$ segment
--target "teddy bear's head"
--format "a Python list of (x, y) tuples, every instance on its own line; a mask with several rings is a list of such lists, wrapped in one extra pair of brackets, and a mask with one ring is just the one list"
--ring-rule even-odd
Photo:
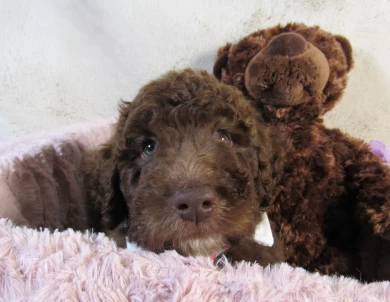
[(285, 26), (279, 26), (255, 32), (244, 38), (236, 44), (229, 44), (219, 49), (217, 59), (214, 65), (214, 75), (223, 82), (239, 88), (263, 113), (265, 119), (271, 122), (288, 122), (312, 120), (330, 110), (340, 98), (346, 86), (347, 75), (353, 64), (351, 45), (347, 39), (338, 35), (333, 35), (322, 30), (318, 26), (310, 27), (303, 24), (292, 23)]

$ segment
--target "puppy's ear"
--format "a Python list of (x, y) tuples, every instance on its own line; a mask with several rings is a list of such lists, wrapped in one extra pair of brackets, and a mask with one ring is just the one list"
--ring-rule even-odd
[(228, 60), (228, 57), (229, 51), (231, 47), (231, 43), (227, 43), (224, 47), (221, 47), (218, 51), (217, 57), (215, 63), (214, 62), (213, 72), (214, 76), (219, 80), (223, 79), (222, 78), (222, 70), (226, 68)]
[(98, 214), (100, 217), (100, 223), (104, 229), (113, 230), (123, 221), (128, 218), (128, 211), (125, 200), (120, 189), (120, 177), (117, 165), (117, 160), (114, 148), (114, 143), (110, 142), (102, 147), (93, 157), (89, 166), (93, 167), (88, 174), (89, 198)]
[(279, 136), (276, 133), (272, 128), (258, 129), (258, 136), (260, 140), (260, 146), (258, 150), (258, 163), (259, 167), (258, 184), (258, 193), (260, 200), (260, 208), (265, 209), (273, 203), (277, 190), (277, 185), (283, 172), (285, 159), (285, 154), (283, 146), (283, 139)]

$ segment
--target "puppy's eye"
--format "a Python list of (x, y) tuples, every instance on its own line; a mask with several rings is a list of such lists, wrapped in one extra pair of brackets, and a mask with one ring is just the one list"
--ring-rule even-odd
[(215, 135), (217, 139), (228, 143), (231, 144), (232, 144), (232, 141), (230, 137), (226, 132), (222, 130), (219, 130), (215, 132)]
[(157, 148), (157, 144), (156, 142), (152, 140), (149, 140), (145, 142), (143, 150), (143, 155), (147, 157), (151, 156), (156, 150)]

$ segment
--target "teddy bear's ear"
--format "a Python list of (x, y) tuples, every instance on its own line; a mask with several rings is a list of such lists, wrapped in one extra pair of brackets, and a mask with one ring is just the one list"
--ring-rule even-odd
[(346, 57), (348, 67), (348, 71), (350, 71), (353, 66), (354, 63), (353, 58), (353, 54), (352, 47), (348, 39), (340, 35), (336, 35), (335, 37), (337, 41), (338, 42), (339, 42), (343, 50)]
[(231, 43), (227, 43), (224, 47), (221, 47), (218, 51), (217, 58), (214, 64), (213, 71), (214, 76), (219, 80), (221, 80), (222, 76), (222, 70), (227, 67), (228, 57), (229, 51), (231, 47)]

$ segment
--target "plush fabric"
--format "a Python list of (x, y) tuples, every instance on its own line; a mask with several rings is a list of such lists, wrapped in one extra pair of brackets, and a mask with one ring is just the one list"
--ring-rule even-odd
[(47, 230), (39, 231), (13, 225), (2, 218), (0, 224), (0, 296), (6, 301), (185, 301), (345, 301), (384, 301), (390, 297), (390, 282), (375, 283), (364, 285), (355, 280), (344, 278), (335, 278), (308, 273), (299, 268), (294, 269), (286, 264), (263, 268), (257, 265), (240, 264), (236, 269), (228, 264), (221, 270), (216, 269), (209, 258), (187, 258), (179, 256), (176, 252), (168, 252), (158, 255), (146, 252), (135, 253), (122, 249), (118, 249), (114, 243), (102, 234), (83, 234), (72, 230), (51, 233)]

